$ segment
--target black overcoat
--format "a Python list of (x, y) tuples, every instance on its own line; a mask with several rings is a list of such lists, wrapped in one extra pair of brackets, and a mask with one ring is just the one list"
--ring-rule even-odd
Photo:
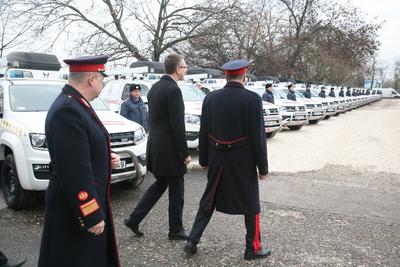
[[(203, 103), (201, 121), (199, 147), (199, 162), (201, 166), (208, 166), (208, 183), (200, 203), (201, 208), (211, 211), (214, 207), (221, 212), (231, 214), (255, 214), (260, 212), (259, 193), (257, 167), (260, 174), (267, 174), (268, 170), (266, 147), (266, 139), (262, 109), (262, 101), (260, 96), (244, 88), (239, 82), (228, 82), (223, 89), (214, 91), (206, 96)], [(232, 143), (233, 149), (221, 149), (216, 146), (216, 140), (222, 144)]]
[(293, 92), (289, 91), (287, 94), (287, 99), (290, 100), (296, 101), (296, 94)]
[(148, 101), (150, 129), (147, 146), (147, 169), (157, 176), (183, 176), (186, 172), (186, 166), (182, 161), (189, 155), (187, 146), (184, 117), (184, 104), (181, 91), (174, 79), (169, 76), (165, 75), (152, 86), (148, 94)]
[[(45, 131), (51, 162), (51, 170), (52, 174), (46, 194), (45, 207), (45, 219), (38, 267), (80, 266), (84, 267), (119, 266), (118, 255), (111, 213), (109, 193), (110, 188), (111, 168), (109, 135), (89, 104), (73, 87), (66, 85), (49, 110), (46, 120)], [(86, 230), (101, 222), (101, 220), (105, 220), (105, 231), (100, 235), (96, 236)]]
[(274, 96), (272, 92), (266, 90), (263, 94), (262, 96), (262, 100), (270, 103), (274, 104)]

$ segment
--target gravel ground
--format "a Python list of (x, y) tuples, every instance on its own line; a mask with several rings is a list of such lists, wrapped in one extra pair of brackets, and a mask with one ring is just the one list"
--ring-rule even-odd
[[(260, 182), (262, 207), (261, 220), (262, 239), (264, 244), (272, 249), (273, 255), (267, 259), (249, 262), (243, 260), (245, 228), (243, 216), (230, 216), (216, 212), (204, 234), (197, 255), (187, 260), (182, 253), (183, 242), (167, 240), (168, 227), (167, 216), (168, 202), (164, 195), (142, 224), (141, 228), (145, 233), (144, 238), (136, 238), (122, 223), (143, 193), (154, 180), (151, 174), (147, 175), (144, 184), (135, 190), (127, 190), (117, 185), (113, 187), (113, 209), (122, 266), (400, 266), (400, 191), (399, 154), (395, 150), (398, 146), (399, 124), (394, 123), (394, 118), (400, 114), (400, 101), (385, 100), (378, 103), (332, 118), (317, 125), (307, 126), (298, 132), (284, 131), (269, 141), (269, 159), (271, 173), (268, 180)], [(12, 259), (27, 258), (29, 262), (24, 266), (36, 266), (43, 222), (43, 201), (32, 210), (18, 212), (0, 207), (0, 249)], [(193, 171), (186, 176), (184, 222), (187, 229), (191, 228), (206, 181), (204, 172)]]

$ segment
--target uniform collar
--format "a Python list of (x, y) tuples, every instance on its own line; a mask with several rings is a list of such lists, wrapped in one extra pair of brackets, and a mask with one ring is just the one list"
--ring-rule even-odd
[(78, 97), (83, 99), (87, 102), (88, 102), (75, 88), (68, 84), (67, 84), (63, 87), (62, 92), (64, 93)]
[(243, 89), (245, 88), (244, 85), (239, 82), (233, 81), (228, 81), (224, 87), (230, 87), (243, 88)]

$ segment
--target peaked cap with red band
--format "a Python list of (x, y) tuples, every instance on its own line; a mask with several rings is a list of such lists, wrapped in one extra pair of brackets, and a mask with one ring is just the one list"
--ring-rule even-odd
[(221, 68), (223, 71), (224, 69), (225, 74), (229, 74), (233, 75), (240, 74), (245, 74), (247, 71), (247, 67), (249, 66), (250, 62), (246, 61), (248, 60), (236, 60), (230, 61), (224, 64)]
[(64, 62), (69, 65), (69, 72), (100, 72), (103, 76), (107, 77), (108, 76), (104, 73), (105, 71), (105, 64), (108, 60), (108, 56), (106, 55), (98, 55), (94, 56), (84, 56), (76, 58), (70, 59), (65, 59)]

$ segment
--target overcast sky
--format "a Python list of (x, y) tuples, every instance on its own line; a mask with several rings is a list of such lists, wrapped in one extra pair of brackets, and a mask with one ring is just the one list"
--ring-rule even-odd
[[(385, 21), (382, 27), (379, 32), (379, 39), (381, 43), (379, 54), (380, 59), (381, 59), (387, 64), (393, 64), (395, 60), (400, 60), (400, 0), (349, 0), (352, 5), (359, 8), (367, 14), (372, 18), (376, 17), (378, 22)], [(348, 0), (342, 0), (345, 4)]]

